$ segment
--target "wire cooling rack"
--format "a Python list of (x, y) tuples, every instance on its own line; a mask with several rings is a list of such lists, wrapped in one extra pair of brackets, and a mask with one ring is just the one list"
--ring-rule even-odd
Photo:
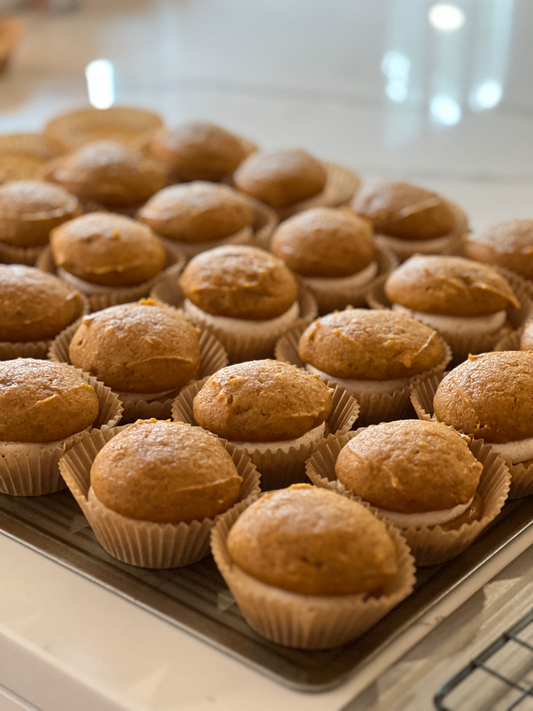
[(440, 711), (527, 711), (533, 711), (533, 609), (505, 632), (481, 653), (439, 689), (434, 698), (435, 707)]

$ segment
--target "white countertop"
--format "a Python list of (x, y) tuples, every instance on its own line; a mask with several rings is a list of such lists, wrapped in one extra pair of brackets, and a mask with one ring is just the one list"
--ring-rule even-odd
[[(98, 58), (114, 63), (116, 103), (138, 105), (160, 111), (170, 125), (194, 118), (210, 120), (249, 137), (265, 148), (300, 146), (325, 159), (341, 162), (368, 177), (401, 177), (440, 191), (466, 209), (475, 231), (507, 218), (533, 217), (533, 102), (531, 29), (533, 5), (525, 0), (456, 1), (466, 13), (464, 27), (447, 33), (429, 25), (426, 0), (329, 0), (255, 0), (85, 0), (78, 11), (65, 14), (25, 13), (27, 28), (8, 73), (0, 76), (0, 132), (37, 130), (57, 112), (87, 104), (85, 65)], [(326, 694), (305, 694), (288, 690), (163, 621), (0, 534), (0, 711), (20, 709), (20, 696), (42, 711), (104, 711), (108, 709), (219, 711), (277, 708), (331, 711), (343, 708), (357, 692), (356, 680)], [(350, 711), (417, 711), (430, 708), (435, 689), (527, 609), (533, 598), (533, 552), (530, 548), (417, 645), (349, 706)], [(479, 101), (495, 106), (479, 111)]]

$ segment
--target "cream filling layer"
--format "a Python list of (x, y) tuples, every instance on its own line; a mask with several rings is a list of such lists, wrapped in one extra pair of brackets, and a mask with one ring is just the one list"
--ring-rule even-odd
[(300, 437), (292, 440), (288, 440), (269, 442), (247, 442), (231, 441), (235, 446), (249, 453), (258, 452), (263, 453), (269, 451), (275, 451), (281, 449), (288, 452), (290, 448), (298, 448), (303, 445), (307, 446), (320, 440), (324, 434), (325, 430), (325, 422), (309, 431)]
[(476, 335), (496, 332), (505, 324), (507, 317), (506, 311), (500, 311), (486, 316), (472, 317), (459, 317), (437, 314), (431, 314), (415, 311), (399, 304), (393, 304), (392, 310), (411, 316), (431, 327), (437, 330), (452, 331), (457, 334), (466, 335)]
[(446, 523), (463, 514), (471, 506), (474, 496), (467, 503), (458, 505), (450, 509), (420, 513), (405, 514), (388, 510), (377, 508), (378, 513), (387, 519), (396, 526), (403, 529), (412, 527), (433, 526)]
[(285, 328), (297, 320), (300, 313), (300, 308), (297, 301), (284, 313), (277, 318), (265, 320), (248, 320), (221, 316), (217, 316), (208, 313), (199, 308), (186, 298), (184, 304), (184, 310), (193, 317), (197, 317), (207, 324), (223, 331), (251, 336), (264, 336), (267, 329), (274, 331)]
[(361, 380), (337, 378), (306, 363), (305, 369), (329, 380), (335, 383), (349, 392), (365, 394), (370, 394), (374, 393), (381, 394), (391, 394), (396, 391), (405, 387), (410, 384), (412, 378), (406, 378), (380, 381), (378, 380)]
[(380, 242), (393, 250), (409, 248), (413, 250), (413, 253), (417, 252), (423, 254), (431, 254), (448, 246), (449, 242), (454, 239), (455, 235), (445, 235), (441, 237), (429, 240), (410, 240), (379, 234)]
[(492, 449), (504, 458), (514, 464), (526, 461), (533, 458), (533, 437), (521, 440), (513, 441), (501, 444), (495, 444), (489, 443)]
[(351, 289), (365, 286), (372, 281), (378, 271), (378, 263), (374, 261), (358, 273), (345, 277), (301, 277), (302, 281), (309, 286), (318, 288), (322, 287), (349, 288)]
[(174, 244), (184, 253), (186, 257), (191, 258), (202, 252), (226, 245), (231, 244), (247, 244), (251, 239), (253, 235), (253, 227), (249, 224), (237, 232), (222, 239), (195, 243), (185, 242), (178, 240), (172, 240), (167, 237), (166, 239)]
[(57, 274), (65, 281), (69, 283), (85, 295), (91, 296), (89, 295), (105, 294), (116, 291), (119, 288), (135, 288), (135, 286), (125, 287), (118, 287), (99, 285), (90, 283), (75, 276), (63, 269), (59, 267), (57, 269)]

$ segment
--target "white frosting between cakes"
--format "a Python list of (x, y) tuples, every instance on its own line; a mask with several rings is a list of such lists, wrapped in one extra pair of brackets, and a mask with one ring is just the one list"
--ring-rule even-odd
[(392, 393), (405, 387), (410, 384), (412, 378), (406, 378), (387, 380), (382, 381), (376, 380), (361, 380), (337, 378), (309, 364), (305, 364), (305, 369), (335, 383), (349, 392), (365, 394), (370, 394), (375, 393), (379, 394)]
[(523, 462), (533, 458), (533, 437), (521, 440), (506, 442), (508, 443), (498, 444), (488, 443), (494, 451), (501, 455), (505, 459), (513, 464)]
[(237, 232), (222, 239), (205, 242), (197, 242), (193, 243), (176, 240), (165, 237), (168, 241), (175, 245), (184, 253), (186, 257), (191, 258), (202, 252), (226, 245), (231, 244), (248, 244), (253, 236), (253, 226), (247, 225)]
[(184, 310), (193, 317), (197, 317), (205, 323), (223, 331), (228, 331), (235, 334), (239, 333), (250, 336), (265, 336), (265, 329), (277, 330), (288, 326), (297, 320), (300, 314), (300, 307), (296, 300), (288, 310), (277, 318), (264, 320), (249, 320), (219, 316), (207, 313), (195, 305), (189, 300), (185, 298), (184, 305)]
[(432, 314), (415, 311), (396, 303), (392, 305), (392, 310), (402, 313), (415, 318), (438, 331), (439, 330), (453, 331), (457, 334), (467, 334), (474, 335), (488, 333), (492, 333), (499, 330), (505, 323), (507, 316), (506, 311), (500, 311), (486, 316), (472, 317), (459, 317), (437, 314)]
[(310, 430), (300, 437), (292, 440), (288, 440), (269, 442), (249, 442), (231, 441), (237, 448), (242, 449), (250, 453), (255, 452), (261, 452), (282, 450), (288, 452), (291, 447), (298, 448), (303, 445), (308, 445), (313, 443), (319, 441), (324, 434), (325, 430), (325, 422), (317, 427)]
[(334, 286), (337, 288), (355, 288), (365, 286), (373, 280), (378, 271), (378, 261), (374, 261), (358, 273), (345, 277), (301, 277), (303, 282), (310, 287), (323, 287)]
[(450, 242), (455, 238), (455, 234), (448, 234), (434, 239), (426, 240), (409, 240), (376, 233), (376, 237), (379, 237), (382, 244), (392, 249), (404, 249), (409, 248), (413, 250), (413, 253), (432, 254), (447, 247)]
[(449, 509), (419, 513), (405, 514), (388, 510), (377, 508), (378, 513), (387, 519), (396, 526), (403, 529), (412, 527), (433, 526), (447, 523), (462, 514), (471, 506), (474, 496), (465, 504), (461, 504)]

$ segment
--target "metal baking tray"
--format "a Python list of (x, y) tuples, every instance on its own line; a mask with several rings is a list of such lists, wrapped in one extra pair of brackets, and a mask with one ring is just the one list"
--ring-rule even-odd
[(308, 691), (322, 691), (337, 686), (373, 659), (433, 607), (533, 523), (533, 501), (529, 499), (507, 502), (498, 517), (468, 549), (452, 561), (442, 565), (418, 570), (416, 588), (412, 594), (362, 637), (351, 644), (324, 651), (310, 652), (286, 648), (267, 641), (251, 630), (243, 618), (211, 557), (184, 568), (161, 571), (141, 569), (123, 564), (109, 556), (98, 543), (69, 490), (39, 497), (13, 497), (0, 494), (0, 531), (174, 625), (187, 631), (263, 673), (290, 687)]

